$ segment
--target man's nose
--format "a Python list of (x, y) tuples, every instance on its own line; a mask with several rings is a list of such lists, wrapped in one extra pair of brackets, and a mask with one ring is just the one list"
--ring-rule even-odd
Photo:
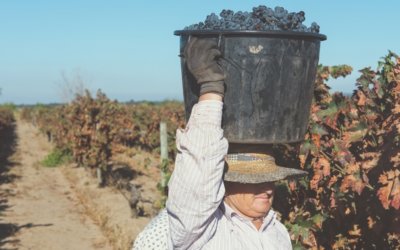
[(258, 194), (267, 194), (268, 196), (272, 196), (274, 193), (274, 189), (268, 188), (266, 189), (265, 187), (263, 188), (258, 189), (257, 195)]

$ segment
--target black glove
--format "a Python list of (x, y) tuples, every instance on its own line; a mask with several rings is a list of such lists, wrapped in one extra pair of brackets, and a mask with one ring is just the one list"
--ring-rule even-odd
[(184, 57), (186, 61), (188, 68), (193, 75), (197, 81), (197, 83), (201, 84), (200, 89), (200, 95), (207, 93), (215, 93), (224, 96), (224, 82), (225, 76), (222, 68), (217, 62), (221, 56), (221, 52), (219, 51), (217, 43), (214, 39), (204, 38), (191, 37), (189, 41), (184, 50)]

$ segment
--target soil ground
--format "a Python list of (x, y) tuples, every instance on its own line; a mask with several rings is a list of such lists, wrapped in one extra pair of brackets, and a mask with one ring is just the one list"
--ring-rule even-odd
[[(17, 120), (15, 127), (8, 130), (0, 140), (1, 153), (0, 162), (0, 249), (47, 249), (129, 249), (137, 235), (149, 221), (155, 210), (148, 204), (154, 204), (158, 198), (154, 177), (155, 171), (143, 171), (138, 173), (134, 181), (139, 187), (145, 200), (142, 204), (148, 217), (132, 218), (129, 204), (126, 197), (117, 189), (110, 187), (98, 188), (96, 179), (86, 170), (69, 165), (51, 168), (45, 167), (40, 163), (52, 149), (52, 145), (47, 140), (33, 125)], [(130, 163), (140, 165), (142, 169), (152, 169), (157, 160), (149, 154), (144, 156), (138, 153), (133, 157), (129, 157)]]

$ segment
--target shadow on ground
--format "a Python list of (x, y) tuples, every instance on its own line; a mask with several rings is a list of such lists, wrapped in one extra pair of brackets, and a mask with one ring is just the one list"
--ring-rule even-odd
[[(4, 187), (6, 183), (7, 184), (11, 183), (20, 178), (19, 176), (9, 172), (14, 167), (20, 164), (19, 162), (18, 156), (15, 156), (17, 145), (16, 123), (15, 123), (10, 126), (0, 129), (0, 250), (14, 250), (18, 249), (19, 240), (11, 238), (22, 229), (28, 229), (36, 227), (44, 227), (51, 226), (54, 224), (36, 224), (28, 223), (23, 225), (19, 225), (12, 223), (2, 223), (4, 215), (4, 212), (12, 207), (8, 204), (8, 198), (14, 195), (14, 190), (11, 190)], [(16, 247), (8, 248), (3, 248), (6, 244)]]
[(15, 153), (17, 144), (16, 126), (14, 122), (11, 126), (0, 128), (0, 185), (3, 185), (5, 183), (9, 183), (15, 180), (18, 176), (9, 173), (9, 170), (14, 166), (19, 163), (11, 160), (11, 156)]
[[(0, 240), (1, 238), (0, 245), (0, 250), (14, 250), (18, 249), (18, 245), (19, 241), (14, 239), (15, 240), (12, 240), (6, 239), (12, 236), (20, 230), (26, 228), (42, 227), (46, 226), (51, 226), (54, 224), (35, 224), (29, 223), (22, 225), (18, 226), (14, 224), (9, 223), (5, 223), (5, 224), (0, 223)], [(15, 246), (15, 248), (3, 248), (2, 246), (6, 245), (4, 244), (9, 244)]]
[(2, 185), (10, 183), (16, 180), (18, 176), (9, 172), (12, 167), (16, 166), (19, 163), (11, 160), (11, 156), (15, 153), (17, 144), (16, 127), (15, 123), (10, 126), (0, 129), (0, 249), (5, 249), (1, 247), (8, 243), (18, 243), (16, 242), (12, 242), (6, 239), (13, 235), (21, 228), (25, 226), (19, 226), (15, 224), (9, 223), (1, 223), (5, 211), (10, 207), (8, 204), (8, 198), (12, 195), (12, 190), (4, 189)]

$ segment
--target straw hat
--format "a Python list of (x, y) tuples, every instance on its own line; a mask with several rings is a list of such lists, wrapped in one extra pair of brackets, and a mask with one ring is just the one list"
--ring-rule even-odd
[(302, 170), (284, 167), (276, 165), (274, 157), (269, 152), (257, 153), (247, 153), (230, 153), (225, 158), (226, 163), (225, 168), (224, 180), (230, 182), (249, 183), (253, 184), (267, 182), (273, 182), (290, 178), (294, 178), (303, 176), (307, 174), (307, 172)]

